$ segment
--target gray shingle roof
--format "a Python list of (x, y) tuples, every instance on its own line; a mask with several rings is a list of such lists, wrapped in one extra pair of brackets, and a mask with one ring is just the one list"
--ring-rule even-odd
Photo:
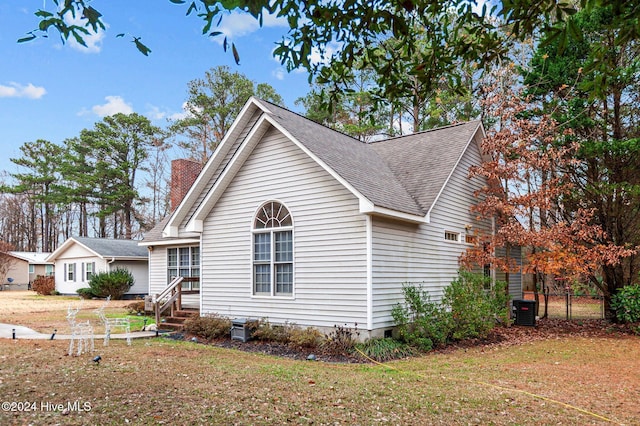
[[(375, 206), (406, 214), (424, 217), (430, 210), (471, 140), (481, 126), (479, 120), (371, 143), (366, 143), (312, 121), (296, 113), (257, 98), (251, 98), (247, 115), (260, 110), (323, 163), (359, 194)], [(162, 232), (171, 218), (167, 217), (145, 235), (145, 242), (165, 240), (162, 236)], [(224, 163), (218, 167), (227, 167)], [(195, 198), (190, 202), (199, 202)]]
[(81, 237), (74, 237), (73, 239), (103, 257), (128, 258), (135, 257), (148, 258), (148, 253), (147, 248), (138, 245), (138, 241), (128, 240), (108, 239)]
[(424, 212), (429, 211), (454, 168), (480, 125), (479, 120), (465, 123), (454, 125), (372, 143), (370, 145), (388, 164), (402, 184), (415, 199)]
[(429, 211), (437, 196), (480, 124), (476, 121), (389, 139), (368, 144), (328, 128), (290, 111), (258, 99), (271, 112), (271, 116), (293, 136), (364, 196), (378, 206), (409, 214), (424, 215)]
[(425, 214), (411, 196), (396, 178), (393, 172), (385, 161), (368, 145), (356, 139), (321, 125), (297, 114), (269, 103), (267, 108), (272, 111), (271, 116), (295, 138), (366, 198), (378, 206), (417, 215)]
[(163, 240), (162, 232), (171, 217), (171, 214), (169, 214), (155, 225), (152, 229), (145, 233), (143, 240), (147, 242), (150, 241), (159, 241)]

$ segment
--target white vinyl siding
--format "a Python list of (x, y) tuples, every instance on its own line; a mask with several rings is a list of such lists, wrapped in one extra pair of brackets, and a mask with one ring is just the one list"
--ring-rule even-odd
[(131, 295), (144, 295), (148, 294), (148, 263), (141, 261), (134, 261), (116, 260), (116, 261), (108, 265), (109, 271), (118, 268), (123, 268), (130, 271), (134, 279), (134, 285), (124, 294)]
[(213, 186), (217, 178), (218, 178), (234, 155), (241, 144), (249, 133), (252, 127), (261, 115), (261, 111), (256, 111), (248, 120), (245, 126), (240, 133), (236, 140), (233, 141), (233, 145), (229, 148), (224, 158), (221, 162), (221, 166), (216, 169), (211, 179), (206, 184), (200, 193), (182, 222), (181, 227), (184, 227), (185, 225), (193, 215), (202, 202), (205, 197)]
[[(459, 266), (459, 257), (469, 245), (455, 243), (460, 241), (460, 236), (471, 223), (474, 227), (483, 226), (487, 229), (488, 224), (476, 223), (475, 214), (470, 212), (470, 207), (477, 202), (473, 194), (481, 185), (480, 179), (471, 180), (467, 179), (469, 167), (479, 161), (479, 150), (473, 141), (435, 204), (430, 216), (432, 223), (416, 225), (374, 218), (373, 225), (373, 329), (393, 326), (391, 311), (395, 304), (402, 301), (402, 284), (408, 282), (422, 285), (434, 301), (440, 299), (444, 288), (456, 277)], [(457, 237), (455, 242), (445, 237), (445, 233), (452, 233)]]
[[(347, 324), (351, 328), (357, 322), (361, 328), (366, 320), (366, 242), (365, 217), (359, 213), (359, 203), (355, 197), (293, 143), (277, 131), (268, 131), (236, 175), (205, 220), (202, 241), (202, 313), (215, 312), (230, 317), (268, 317), (271, 322), (292, 321), (301, 326), (310, 325), (324, 327)], [(252, 227), (257, 208), (269, 200), (280, 202), (288, 208), (294, 220), (293, 258), (294, 284), (293, 296), (281, 298), (264, 297), (253, 294)]]
[(168, 283), (167, 280), (167, 248), (163, 246), (156, 246), (149, 254), (149, 287), (148, 291), (150, 295), (160, 294), (166, 287)]

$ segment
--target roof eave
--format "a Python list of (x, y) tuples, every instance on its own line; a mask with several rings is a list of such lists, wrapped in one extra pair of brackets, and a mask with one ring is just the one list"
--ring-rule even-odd
[(176, 245), (200, 243), (200, 239), (197, 237), (193, 238), (174, 238), (162, 240), (155, 241), (141, 242), (137, 245), (146, 247), (161, 246), (169, 246)]
[(218, 168), (226, 155), (229, 149), (241, 128), (241, 124), (250, 117), (257, 108), (266, 109), (252, 97), (251, 97), (244, 106), (232, 124), (230, 128), (208, 162), (205, 165), (194, 183), (174, 212), (162, 232), (162, 236), (174, 238), (179, 236), (179, 226), (186, 217), (191, 207), (196, 201), (198, 194), (203, 188), (205, 183), (211, 178), (211, 174)]
[(363, 201), (361, 198), (360, 203), (360, 213), (376, 216), (380, 216), (413, 223), (420, 224), (429, 223), (429, 215), (420, 215), (398, 211), (391, 209), (375, 205), (368, 201)]

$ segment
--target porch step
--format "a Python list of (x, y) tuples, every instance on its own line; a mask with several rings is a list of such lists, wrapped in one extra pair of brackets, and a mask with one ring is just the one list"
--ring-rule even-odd
[(199, 309), (183, 308), (182, 310), (178, 310), (174, 312), (174, 314), (172, 318), (187, 318), (195, 316), (198, 316), (200, 313)]
[(165, 317), (163, 322), (161, 324), (160, 328), (165, 329), (169, 329), (177, 331), (181, 331), (184, 327), (184, 323), (187, 319), (191, 317), (198, 316), (200, 312), (196, 309), (183, 309), (174, 312), (174, 315), (169, 317)]

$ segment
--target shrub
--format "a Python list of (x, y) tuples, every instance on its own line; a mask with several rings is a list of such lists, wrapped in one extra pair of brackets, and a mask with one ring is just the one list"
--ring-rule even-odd
[(319, 347), (323, 344), (325, 337), (322, 333), (315, 328), (311, 327), (308, 327), (304, 329), (298, 327), (294, 327), (290, 330), (289, 337), (289, 345), (295, 348), (299, 348), (314, 349)]
[(184, 324), (184, 331), (207, 340), (215, 339), (231, 335), (230, 334), (231, 322), (228, 318), (215, 314), (193, 317), (187, 319)]
[(81, 298), (84, 299), (90, 299), (94, 297), (96, 297), (93, 293), (92, 289), (90, 288), (81, 288), (76, 291)]
[(498, 280), (492, 288), (490, 277), (465, 271), (461, 271), (456, 279), (445, 289), (442, 303), (450, 313), (453, 321), (452, 336), (453, 340), (460, 340), (468, 338), (481, 338), (486, 337), (496, 324), (496, 319), (507, 320), (507, 306), (506, 283)]
[(611, 307), (615, 313), (617, 320), (624, 323), (633, 323), (640, 322), (640, 285), (631, 285), (629, 286), (625, 286), (618, 291), (611, 299)]
[(403, 288), (404, 304), (397, 304), (391, 312), (398, 329), (400, 339), (422, 350), (430, 350), (435, 346), (443, 345), (455, 340), (486, 337), (498, 321), (508, 322), (507, 296), (505, 292), (507, 283), (497, 281), (492, 287), (490, 279), (479, 274), (461, 271), (456, 279), (445, 290), (441, 302), (432, 302), (428, 293), (419, 285), (404, 284)]
[(146, 312), (145, 308), (145, 304), (144, 300), (138, 300), (126, 306), (128, 313), (132, 315), (143, 314)]
[(31, 287), (33, 291), (35, 291), (41, 295), (52, 295), (55, 291), (55, 280), (53, 276), (38, 276), (33, 282)]
[(372, 338), (363, 343), (358, 343), (355, 347), (367, 357), (379, 362), (383, 362), (415, 355), (415, 351), (405, 343), (399, 341), (392, 338)]
[(344, 326), (334, 325), (334, 330), (325, 336), (327, 338), (323, 341), (322, 346), (323, 350), (333, 355), (344, 355), (352, 353), (358, 338), (359, 334), (357, 330), (357, 322), (353, 329), (348, 328), (346, 324)]
[(450, 313), (446, 311), (442, 305), (436, 302), (432, 302), (428, 293), (422, 289), (422, 285), (412, 285), (407, 283), (403, 285), (404, 305), (397, 304), (392, 310), (392, 316), (398, 328), (399, 339), (426, 351), (430, 350), (434, 347), (446, 343), (454, 331)]
[(125, 268), (116, 268), (109, 272), (104, 272), (96, 273), (91, 279), (89, 283), (91, 290), (96, 297), (105, 298), (110, 296), (112, 300), (116, 300), (121, 299), (124, 294), (132, 287), (135, 281), (130, 271)]
[(246, 325), (252, 330), (251, 335), (252, 338), (263, 341), (269, 341), (281, 343), (289, 343), (292, 329), (296, 328), (294, 324), (286, 322), (282, 325), (272, 325), (266, 317), (262, 319)]

